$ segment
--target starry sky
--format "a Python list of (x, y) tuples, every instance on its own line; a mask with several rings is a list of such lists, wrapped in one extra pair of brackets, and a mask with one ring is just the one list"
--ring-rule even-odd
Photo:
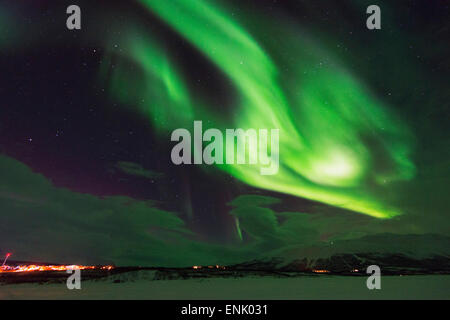
[[(4, 1), (0, 5), (0, 254), (12, 250), (16, 259), (76, 263), (114, 263), (118, 265), (187, 266), (198, 264), (227, 264), (274, 256), (298, 257), (325, 255), (336, 252), (373, 251), (407, 252), (413, 254), (449, 253), (450, 223), (448, 208), (449, 160), (448, 110), (449, 102), (449, 4), (445, 1), (377, 1), (382, 11), (382, 30), (367, 30), (365, 9), (372, 1), (247, 1), (149, 1), (78, 1), (82, 14), (82, 30), (67, 30), (66, 25), (68, 1)], [(258, 167), (245, 165), (175, 166), (170, 159), (170, 133), (176, 128), (192, 128), (193, 120), (201, 120), (207, 128), (280, 128), (280, 171), (274, 176), (260, 176)], [(416, 242), (401, 240), (413, 234)], [(376, 236), (377, 241), (365, 241), (367, 236)]]

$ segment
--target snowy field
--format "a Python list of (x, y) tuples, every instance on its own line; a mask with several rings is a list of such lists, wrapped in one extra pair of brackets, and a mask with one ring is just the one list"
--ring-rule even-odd
[(218, 278), (179, 280), (152, 280), (140, 279), (114, 283), (114, 279), (105, 279), (98, 281), (82, 281), (82, 290), (68, 290), (65, 284), (28, 284), (0, 285), (0, 300), (9, 299), (217, 299), (221, 300), (244, 299), (281, 299), (285, 300), (294, 299), (450, 299), (450, 275), (402, 276), (382, 276), (381, 283), (381, 290), (368, 290), (366, 286), (366, 277), (357, 277), (325, 276), (307, 276), (291, 278), (257, 277), (235, 278)]

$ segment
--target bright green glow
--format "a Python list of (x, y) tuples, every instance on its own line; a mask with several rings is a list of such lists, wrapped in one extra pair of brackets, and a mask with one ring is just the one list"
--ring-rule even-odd
[[(114, 70), (111, 81), (112, 90), (122, 102), (131, 103), (138, 106), (140, 111), (148, 116), (152, 121), (157, 129), (164, 130), (172, 130), (184, 125), (188, 121), (193, 121), (192, 108), (188, 92), (175, 66), (171, 64), (165, 52), (154, 42), (150, 36), (139, 30), (129, 31), (130, 37), (120, 41), (127, 51), (118, 51), (112, 43), (117, 43), (117, 39), (107, 46), (114, 52), (125, 57), (129, 65), (121, 64)], [(109, 70), (102, 70), (104, 77)], [(134, 69), (134, 65), (138, 66), (138, 74)], [(112, 62), (108, 62), (103, 65), (108, 66)]]
[[(335, 61), (323, 50), (306, 36), (282, 25), (278, 20), (273, 26), (268, 21), (254, 29), (265, 31), (258, 41), (258, 30), (252, 33), (242, 26), (246, 22), (234, 19), (230, 10), (208, 1), (175, 0), (171, 1), (141, 0), (141, 3), (157, 15), (195, 47), (231, 80), (238, 95), (235, 120), (228, 123), (207, 108), (202, 101), (191, 101), (181, 75), (168, 56), (149, 37), (138, 37), (133, 34), (128, 57), (139, 66), (144, 75), (144, 88), (129, 97), (138, 102), (157, 128), (166, 131), (178, 127), (192, 128), (192, 119), (210, 122), (212, 127), (229, 128), (280, 129), (280, 169), (276, 176), (262, 176), (257, 165), (223, 165), (219, 167), (250, 185), (307, 198), (381, 218), (393, 217), (401, 212), (384, 203), (382, 182), (410, 178), (415, 170), (409, 159), (408, 132), (380, 102), (376, 100), (358, 79)], [(118, 73), (115, 90), (126, 90), (138, 86), (127, 81)], [(282, 58), (285, 51), (296, 60)], [(142, 93), (147, 98), (141, 101)]]
[(235, 217), (235, 223), (238, 236), (240, 241), (244, 240), (243, 239), (242, 232), (240, 226), (239, 218), (237, 217)]
[(324, 159), (315, 161), (312, 165), (310, 177), (311, 180), (319, 183), (337, 185), (341, 185), (345, 183), (352, 184), (360, 175), (362, 173), (358, 163), (355, 159), (339, 151), (333, 152), (323, 154), (325, 155)]

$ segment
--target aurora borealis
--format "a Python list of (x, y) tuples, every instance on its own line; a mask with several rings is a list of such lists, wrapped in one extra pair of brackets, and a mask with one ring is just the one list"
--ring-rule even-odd
[[(0, 185), (1, 235), (13, 229), (15, 244), (0, 238), (26, 255), (29, 241), (43, 251), (55, 229), (67, 230), (56, 235), (75, 248), (78, 263), (91, 263), (94, 256), (107, 263), (179, 265), (185, 263), (227, 263), (302, 247), (298, 252), (309, 252), (305, 247), (330, 245), (330, 241), (355, 240), (369, 234), (449, 234), (448, 203), (443, 196), (448, 187), (448, 137), (447, 128), (448, 81), (444, 78), (448, 48), (442, 39), (446, 29), (430, 22), (423, 31), (412, 20), (426, 20), (438, 11), (433, 5), (418, 0), (422, 13), (402, 13), (401, 8), (383, 1), (383, 30), (373, 31), (365, 29), (365, 1), (347, 1), (341, 6), (330, 2), (321, 6), (310, 1), (289, 1), (277, 4), (266, 1), (135, 0), (79, 4), (83, 13), (83, 28), (77, 32), (58, 28), (67, 16), (55, 14), (65, 6), (41, 0), (30, 6), (9, 3), (0, 5), (0, 65), (4, 71), (0, 82), (4, 100), (0, 118), (0, 167), (4, 175)], [(171, 132), (178, 128), (191, 128), (200, 119), (207, 128), (279, 129), (279, 172), (275, 175), (260, 175), (260, 165), (175, 166), (170, 162)], [(58, 245), (52, 244), (48, 257), (56, 260), (68, 257)], [(17, 17), (26, 11), (32, 30), (18, 22)], [(78, 233), (88, 234), (77, 244)], [(430, 43), (435, 43), (435, 50), (427, 50)], [(32, 211), (37, 220), (27, 218)], [(27, 230), (27, 237), (17, 230)]]
[[(230, 18), (232, 10), (223, 9), (206, 1), (141, 1), (149, 10), (159, 16), (171, 27), (179, 33), (222, 71), (232, 83), (236, 106), (232, 106), (238, 113), (227, 123), (222, 120), (220, 114), (213, 114), (201, 99), (189, 98), (180, 74), (169, 60), (165, 57), (149, 35), (132, 33), (128, 53), (144, 75), (145, 84), (138, 84), (141, 89), (132, 99), (132, 105), (141, 104), (142, 111), (156, 127), (168, 130), (179, 127), (186, 128), (192, 120), (205, 119), (215, 128), (253, 128), (258, 129), (277, 128), (281, 130), (281, 152), (282, 170), (274, 177), (262, 177), (258, 169), (250, 166), (223, 166), (225, 170), (246, 183), (256, 187), (282, 192), (314, 200), (381, 218), (388, 218), (402, 213), (371, 194), (371, 186), (386, 189), (386, 184), (414, 176), (414, 166), (410, 158), (411, 149), (409, 132), (402, 122), (365, 88), (364, 83), (356, 78), (328, 53), (302, 34), (295, 40), (290, 26), (273, 26), (265, 21), (263, 25), (252, 26), (257, 30), (272, 33), (272, 38), (282, 39), (274, 46), (260, 44), (236, 19)], [(135, 86), (132, 80), (120, 76), (120, 69), (114, 72), (119, 75), (112, 90), (120, 95), (131, 91), (128, 86)], [(375, 167), (374, 155), (371, 144), (376, 144), (384, 155), (386, 167)], [(297, 58), (293, 61), (275, 61), (274, 57), (280, 57), (282, 50), (288, 50)], [(147, 94), (151, 104), (138, 101)], [(332, 125), (332, 135), (329, 129)]]

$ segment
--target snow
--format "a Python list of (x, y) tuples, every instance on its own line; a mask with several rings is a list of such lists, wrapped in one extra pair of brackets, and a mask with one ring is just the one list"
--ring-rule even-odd
[(65, 283), (54, 284), (24, 284), (0, 285), (0, 300), (9, 299), (193, 299), (244, 300), (261, 299), (281, 299), (285, 300), (298, 299), (450, 299), (450, 275), (392, 276), (381, 276), (381, 290), (369, 290), (366, 286), (366, 277), (362, 276), (352, 277), (320, 275), (321, 276), (304, 276), (292, 278), (258, 277), (232, 278), (214, 278), (179, 280), (153, 280), (140, 277), (117, 283), (118, 279), (89, 280), (81, 283), (81, 290), (68, 290)]

